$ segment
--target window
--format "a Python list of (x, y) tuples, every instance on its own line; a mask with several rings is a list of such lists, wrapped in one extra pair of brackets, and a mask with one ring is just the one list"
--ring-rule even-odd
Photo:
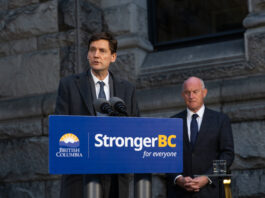
[(156, 49), (160, 49), (188, 45), (205, 42), (209, 42), (234, 38), (238, 38), (243, 36), (244, 29), (241, 23), (248, 13), (247, 0), (148, 0), (149, 18), (149, 36), (151, 41)]

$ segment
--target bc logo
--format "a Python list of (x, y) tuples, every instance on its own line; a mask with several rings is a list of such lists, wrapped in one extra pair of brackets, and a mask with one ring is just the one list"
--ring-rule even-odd
[(63, 147), (70, 147), (74, 148), (75, 147), (79, 147), (80, 143), (80, 142), (77, 136), (71, 133), (66, 133), (68, 134), (65, 134), (61, 137), (59, 141), (59, 145)]

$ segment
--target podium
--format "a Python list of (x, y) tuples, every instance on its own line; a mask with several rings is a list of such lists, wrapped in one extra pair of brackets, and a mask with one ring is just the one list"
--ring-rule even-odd
[(175, 173), (182, 172), (183, 166), (183, 128), (181, 119), (173, 118), (143, 118), (121, 117), (104, 117), (82, 116), (73, 116), (51, 115), (49, 118), (49, 172), (52, 174), (126, 174), (169, 173)]

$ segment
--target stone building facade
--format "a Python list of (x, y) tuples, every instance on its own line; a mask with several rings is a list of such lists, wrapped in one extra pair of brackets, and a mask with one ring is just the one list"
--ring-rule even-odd
[[(0, 0), (0, 157), (0, 198), (26, 198), (30, 197), (43, 198), (59, 198), (60, 184), (60, 176), (48, 174), (48, 115), (53, 113), (55, 104), (56, 92), (60, 78), (67, 75), (81, 72), (88, 67), (86, 59), (87, 47), (87, 41), (91, 33), (104, 30), (112, 31), (116, 35), (119, 42), (118, 60), (110, 67), (113, 71), (136, 84), (138, 98), (142, 116), (151, 117), (168, 117), (183, 109), (184, 105), (180, 96), (181, 84), (188, 76), (195, 75), (204, 79), (209, 92), (206, 102), (207, 106), (228, 114), (232, 122), (236, 156), (232, 169), (233, 178), (232, 183), (233, 198), (261, 198), (265, 196), (265, 74), (265, 0), (248, 0), (249, 15), (242, 21), (245, 28), (244, 38), (235, 40), (156, 52), (148, 39), (147, 10), (147, 0)], [(163, 174), (152, 174), (152, 192), (154, 198), (165, 198), (165, 179)]]

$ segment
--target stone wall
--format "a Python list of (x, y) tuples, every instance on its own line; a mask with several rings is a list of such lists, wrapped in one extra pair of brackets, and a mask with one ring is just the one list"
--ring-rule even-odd
[(86, 1), (79, 1), (78, 12), (76, 1), (72, 0), (0, 0), (0, 7), (0, 110), (0, 151), (1, 155), (0, 168), (0, 198), (7, 198), (15, 197), (22, 198), (27, 197), (50, 198), (58, 198), (60, 190), (60, 176), (48, 174), (48, 115), (53, 113), (55, 105), (56, 92), (60, 78), (67, 75), (79, 72), (87, 68), (86, 58), (87, 48), (87, 40), (92, 32), (102, 31), (103, 27), (102, 12), (96, 5)]
[[(58, 47), (48, 48), (43, 47), (41, 43), (42, 36), (58, 33), (57, 1), (44, 1), (41, 3), (37, 0), (28, 1), (1, 1), (0, 22), (1, 20), (0, 35), (0, 81), (1, 85), (0, 92), (0, 151), (1, 155), (0, 170), (0, 197), (41, 197), (57, 188), (59, 184), (56, 176), (50, 176), (48, 173), (48, 135), (45, 129), (45, 120), (47, 116), (51, 111), (53, 104), (49, 105), (51, 109), (44, 109), (50, 97), (49, 93), (55, 91), (60, 77), (60, 52)], [(58, 193), (55, 191), (51, 197), (57, 197)]]
[[(140, 108), (143, 116), (162, 117), (168, 117), (183, 109), (184, 105), (180, 96), (181, 84), (188, 76), (195, 75), (204, 79), (209, 92), (206, 101), (206, 105), (214, 109), (227, 113), (231, 119), (235, 144), (236, 157), (232, 169), (233, 176), (232, 183), (233, 198), (260, 198), (265, 196), (265, 157), (264, 153), (265, 109), (265, 0), (249, 0), (249, 14), (243, 22), (246, 29), (244, 38), (231, 41), (156, 52), (148, 40), (147, 9), (146, 0), (22, 0), (0, 0), (0, 136), (0, 198), (19, 197), (58, 198), (60, 189), (60, 176), (48, 175), (48, 115), (53, 113), (55, 104), (56, 92), (60, 78), (67, 75), (83, 71), (88, 67), (86, 58), (87, 48), (87, 40), (93, 32), (104, 30), (111, 30), (118, 39), (119, 44), (118, 59), (111, 67), (114, 72), (137, 85), (137, 91)], [(163, 174), (153, 174), (153, 187), (152, 192), (154, 198), (165, 198), (165, 179)]]

